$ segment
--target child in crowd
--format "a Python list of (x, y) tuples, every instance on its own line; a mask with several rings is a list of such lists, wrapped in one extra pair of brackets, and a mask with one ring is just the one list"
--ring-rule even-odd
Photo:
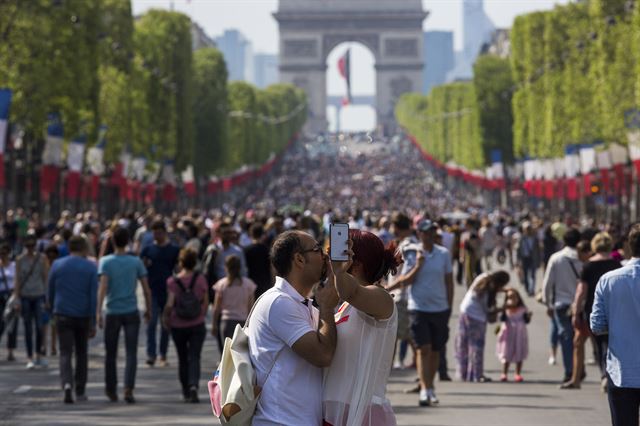
[(499, 330), (496, 348), (496, 353), (502, 365), (502, 370), (501, 381), (504, 382), (508, 381), (507, 374), (511, 363), (516, 363), (514, 381), (516, 382), (522, 382), (523, 378), (521, 374), (523, 361), (528, 357), (528, 338), (526, 326), (530, 320), (531, 314), (527, 309), (518, 291), (514, 289), (508, 289), (506, 293), (506, 297), (501, 318), (502, 323)]

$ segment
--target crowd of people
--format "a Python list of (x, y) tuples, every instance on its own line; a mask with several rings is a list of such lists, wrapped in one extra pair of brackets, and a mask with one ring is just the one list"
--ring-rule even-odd
[[(147, 366), (167, 367), (170, 338), (177, 352), (179, 388), (185, 402), (199, 402), (201, 354), (209, 332), (219, 351), (255, 307), (247, 332), (258, 385), (264, 390), (252, 424), (333, 425), (369, 424), (392, 425), (395, 419), (385, 391), (390, 368), (416, 368), (417, 385), (407, 391), (417, 393), (419, 406), (439, 404), (434, 379), (449, 380), (446, 352), (452, 311), (459, 313), (454, 339), (457, 380), (491, 382), (483, 367), (487, 325), (498, 322), (496, 354), (503, 368), (499, 381), (509, 381), (509, 367), (515, 365), (514, 382), (524, 382), (522, 366), (528, 355), (527, 323), (548, 320), (550, 341), (549, 364), (555, 364), (558, 345), (564, 369), (560, 389), (579, 389), (584, 376), (585, 348), (591, 340), (615, 424), (628, 424), (634, 409), (637, 425), (639, 377), (637, 331), (627, 325), (640, 320), (636, 257), (640, 257), (640, 227), (624, 230), (615, 224), (577, 223), (571, 217), (551, 218), (527, 212), (483, 210), (459, 199), (455, 191), (445, 191), (408, 145), (397, 143), (371, 153), (312, 153), (304, 144), (289, 153), (262, 189), (237, 195), (238, 199), (216, 210), (161, 214), (152, 209), (102, 219), (96, 211), (73, 214), (65, 210), (55, 222), (21, 210), (7, 211), (2, 219), (0, 261), (0, 338), (6, 333), (7, 361), (17, 360), (18, 326), (23, 325), (26, 369), (44, 368), (52, 356), (58, 356), (64, 403), (86, 400), (88, 342), (102, 329), (105, 356), (104, 377), (106, 398), (119, 401), (117, 358), (120, 333), (124, 333), (125, 360), (123, 400), (134, 404), (139, 330), (144, 320)], [(330, 223), (350, 223), (349, 262), (330, 262), (326, 253)], [(549, 319), (534, 318), (527, 304), (544, 303)], [(459, 307), (452, 302), (456, 286), (466, 292)], [(354, 376), (344, 387), (344, 376)], [(415, 358), (407, 359), (410, 347)]]

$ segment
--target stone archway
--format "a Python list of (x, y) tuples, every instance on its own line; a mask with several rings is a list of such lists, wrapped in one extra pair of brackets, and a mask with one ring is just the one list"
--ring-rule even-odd
[(423, 38), (422, 23), (428, 14), (422, 9), (421, 0), (388, 0), (382, 1), (360, 0), (280, 0), (278, 11), (273, 14), (279, 25), (280, 37), (280, 78), (282, 82), (292, 83), (306, 91), (309, 101), (309, 117), (306, 129), (311, 132), (322, 132), (327, 130), (326, 107), (327, 103), (326, 82), (327, 57), (334, 47), (344, 42), (360, 42), (374, 54), (376, 75), (376, 101), (377, 121), (388, 132), (395, 126), (394, 109), (396, 101), (403, 92), (422, 92), (423, 48)]

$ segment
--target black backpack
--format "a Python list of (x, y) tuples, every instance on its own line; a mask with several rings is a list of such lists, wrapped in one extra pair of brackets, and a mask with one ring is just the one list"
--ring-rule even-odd
[(189, 287), (187, 289), (177, 276), (173, 277), (182, 292), (182, 293), (180, 298), (176, 298), (176, 305), (175, 307), (177, 316), (182, 319), (191, 320), (197, 318), (201, 312), (202, 300), (197, 297), (193, 290), (194, 284), (199, 274), (198, 272), (194, 272), (191, 279)]

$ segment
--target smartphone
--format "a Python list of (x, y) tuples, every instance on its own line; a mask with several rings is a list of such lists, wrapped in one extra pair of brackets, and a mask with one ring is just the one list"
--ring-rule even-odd
[(349, 236), (349, 227), (347, 223), (336, 223), (330, 225), (330, 259), (333, 261), (348, 261), (348, 255), (346, 252), (348, 247), (347, 243)]

